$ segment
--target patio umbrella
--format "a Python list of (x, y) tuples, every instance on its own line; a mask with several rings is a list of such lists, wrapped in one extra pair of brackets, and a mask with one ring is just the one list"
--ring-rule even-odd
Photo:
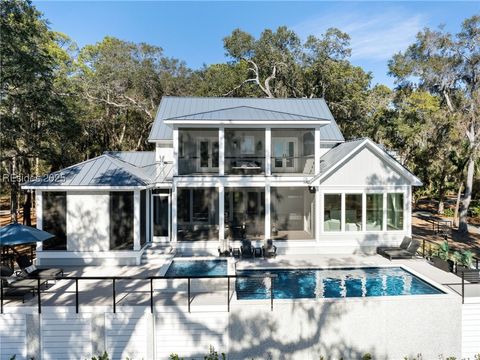
[(18, 223), (14, 223), (7, 225), (0, 228), (0, 247), (6, 246), (13, 247), (11, 246), (33, 244), (40, 241), (44, 241), (53, 238), (55, 235), (49, 233), (32, 227), (23, 225)]

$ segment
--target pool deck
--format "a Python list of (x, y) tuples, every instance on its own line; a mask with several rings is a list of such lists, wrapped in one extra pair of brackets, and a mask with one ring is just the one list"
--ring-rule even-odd
[[(378, 255), (313, 255), (300, 255), (278, 256), (274, 259), (263, 259), (237, 260), (235, 265), (237, 270), (248, 269), (295, 268), (373, 267), (380, 266), (403, 266), (433, 283), (439, 284), (448, 289), (451, 296), (456, 296), (461, 302), (461, 279), (452, 273), (445, 272), (431, 265), (422, 258), (407, 260), (397, 260), (391, 261)], [(64, 267), (66, 276), (121, 276), (136, 277), (161, 276), (168, 265), (167, 260), (165, 263), (157, 262), (140, 266), (104, 266)], [(154, 297), (154, 307), (173, 307), (187, 311), (187, 279), (169, 280), (160, 279), (153, 281)], [(150, 306), (150, 284), (148, 280), (116, 280), (116, 303), (117, 309), (123, 306), (128, 307)], [(86, 306), (113, 306), (113, 288), (111, 280), (79, 280), (79, 300), (80, 308)], [(226, 311), (227, 287), (227, 279), (206, 279), (202, 280), (194, 279), (191, 283), (199, 281), (205, 282), (216, 281), (216, 290), (209, 291), (197, 290), (192, 286), (190, 305), (192, 311), (199, 310), (204, 306), (214, 305), (220, 306), (219, 311)], [(41, 292), (42, 307), (48, 307), (75, 306), (75, 282), (71, 280), (59, 280)], [(11, 307), (37, 307), (37, 296), (25, 300), (24, 304), (19, 300), (4, 299), (4, 311)], [(480, 302), (480, 284), (465, 286), (465, 302)], [(234, 284), (231, 280), (230, 302), (235, 303)], [(166, 285), (166, 281), (172, 282)]]

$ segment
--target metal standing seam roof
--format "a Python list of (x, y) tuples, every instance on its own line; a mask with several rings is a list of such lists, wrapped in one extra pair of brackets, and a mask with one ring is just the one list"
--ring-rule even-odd
[(249, 98), (179, 97), (163, 97), (159, 106), (149, 137), (149, 141), (172, 140), (173, 136), (172, 128), (163, 121), (177, 119), (196, 120), (256, 120), (260, 121), (265, 120), (293, 121), (300, 120), (327, 120), (331, 122), (321, 128), (321, 140), (343, 142), (344, 139), (324, 99), (303, 99), (291, 98), (287, 99)]
[[(172, 164), (166, 164), (162, 167), (154, 162), (154, 156), (153, 152), (147, 152), (143, 153), (115, 152), (105, 154), (42, 177), (23, 184), (23, 188), (31, 188), (47, 186), (53, 186), (61, 188), (65, 188), (77, 186), (89, 186), (96, 187), (100, 186), (119, 187), (131, 187), (146, 186), (157, 181), (168, 181), (172, 173), (171, 168)], [(141, 166), (134, 166), (135, 163)]]

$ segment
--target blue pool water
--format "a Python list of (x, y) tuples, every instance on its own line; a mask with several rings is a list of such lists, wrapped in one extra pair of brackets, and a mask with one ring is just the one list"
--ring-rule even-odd
[[(236, 274), (253, 275), (273, 274), (277, 276), (274, 281), (274, 299), (328, 298), (359, 297), (409, 295), (432, 294), (443, 294), (440, 290), (400, 267), (388, 268), (372, 268), (324, 269), (306, 269), (250, 270), (238, 272)], [(270, 280), (265, 278), (238, 278), (236, 282), (237, 299), (265, 299), (270, 298)]]
[(227, 275), (227, 260), (174, 260), (170, 265), (165, 275), (168, 276), (212, 276)]

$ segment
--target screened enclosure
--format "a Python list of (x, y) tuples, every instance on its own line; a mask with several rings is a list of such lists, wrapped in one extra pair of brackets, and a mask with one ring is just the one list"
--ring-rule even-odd
[(110, 250), (133, 250), (134, 242), (134, 193), (130, 191), (128, 192), (110, 192)]
[(219, 169), (219, 150), (218, 129), (179, 129), (178, 168), (179, 175), (214, 173), (218, 173)]
[(246, 238), (253, 239), (263, 239), (265, 234), (265, 188), (248, 188), (225, 188), (225, 238), (237, 240)]
[(66, 192), (43, 192), (42, 199), (42, 204), (43, 230), (55, 235), (55, 237), (44, 242), (43, 247), (44, 250), (67, 250), (67, 238), (66, 234), (67, 224), (67, 197)]
[(272, 173), (283, 174), (295, 173), (310, 174), (314, 174), (314, 156), (315, 152), (314, 141), (314, 133), (313, 129), (272, 129), (271, 134), (271, 158)]
[(219, 240), (219, 234), (218, 194), (218, 189), (213, 188), (177, 188), (177, 237), (178, 241)]
[(248, 175), (265, 174), (265, 130), (249, 129), (225, 129), (225, 174), (235, 174)]
[(315, 235), (315, 192), (310, 191), (308, 187), (271, 187), (271, 233), (273, 239), (284, 240), (296, 240), (313, 239)]

